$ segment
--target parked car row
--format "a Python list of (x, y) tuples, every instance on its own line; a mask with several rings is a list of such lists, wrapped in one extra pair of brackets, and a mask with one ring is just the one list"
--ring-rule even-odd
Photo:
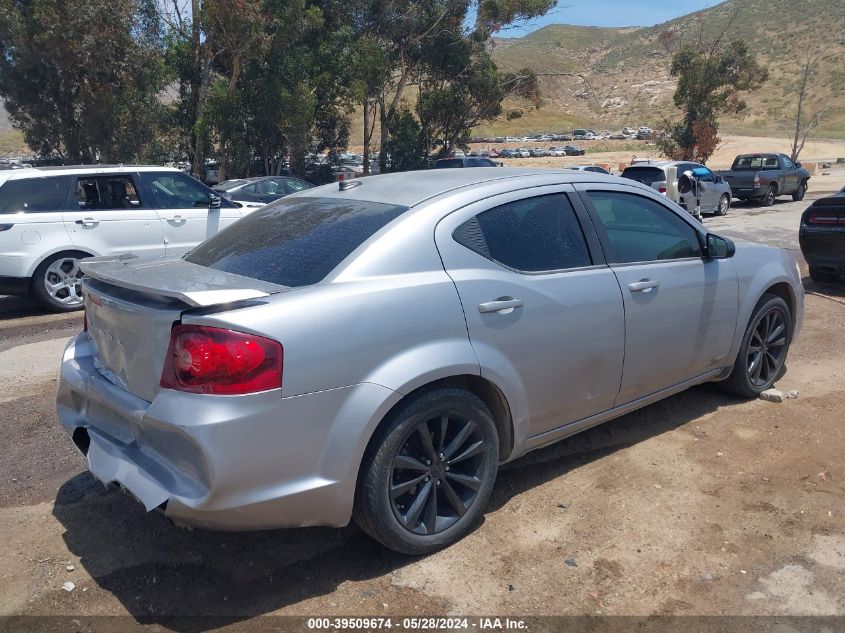
[(586, 151), (582, 148), (576, 145), (566, 145), (564, 146), (552, 146), (547, 149), (538, 147), (530, 148), (503, 149), (498, 151), (498, 156), (502, 158), (524, 158), (535, 157), (558, 156), (580, 156), (585, 155)]
[(648, 126), (640, 126), (638, 130), (625, 126), (620, 132), (600, 131), (584, 128), (574, 129), (571, 133), (561, 134), (548, 133), (520, 136), (473, 137), (471, 143), (520, 143), (589, 140), (609, 139), (614, 140), (636, 139), (641, 140), (647, 140), (653, 138), (653, 131)]

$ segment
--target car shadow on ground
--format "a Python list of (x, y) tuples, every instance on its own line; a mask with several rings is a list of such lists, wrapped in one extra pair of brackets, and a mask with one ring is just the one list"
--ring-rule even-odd
[[(53, 512), (65, 529), (63, 536), (68, 547), (101, 589), (114, 595), (132, 616), (145, 623), (159, 623), (179, 631), (201, 630), (207, 623), (194, 625), (192, 619), (172, 619), (176, 616), (205, 616), (237, 621), (268, 613), (335, 591), (340, 584), (382, 577), (416, 559), (391, 552), (372, 541), (354, 526), (341, 529), (313, 528), (241, 533), (222, 533), (177, 529), (162, 514), (148, 514), (129, 496), (113, 490), (106, 491), (89, 473), (81, 473), (60, 486)], [(681, 426), (702, 415), (739, 402), (712, 385), (703, 385), (525, 456), (501, 469), (487, 512), (506, 506), (512, 497), (592, 461)], [(381, 598), (371, 584), (360, 590), (360, 608), (380, 609)], [(426, 597), (414, 597), (414, 604), (424, 604)]]
[(840, 277), (839, 281), (827, 281), (817, 282), (812, 280), (809, 276), (804, 276), (801, 281), (805, 291), (834, 298), (845, 298), (845, 277)]
[(0, 295), (0, 315), (3, 319), (20, 318), (49, 314), (47, 310), (33, 299), (29, 297), (25, 297)]

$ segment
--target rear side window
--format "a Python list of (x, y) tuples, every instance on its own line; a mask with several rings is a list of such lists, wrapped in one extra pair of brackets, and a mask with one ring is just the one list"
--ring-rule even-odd
[(9, 180), (0, 187), (0, 214), (60, 211), (63, 209), (70, 182), (70, 176), (51, 176), (53, 177), (32, 178)]
[(483, 212), (465, 223), (455, 231), (454, 237), (456, 241), (485, 257), (514, 270), (528, 272), (553, 271), (592, 265), (583, 233), (568, 198), (563, 194), (553, 194), (515, 201)]
[(115, 175), (111, 176), (83, 177), (78, 178), (74, 191), (75, 198), (78, 209), (107, 210), (130, 209), (137, 208), (141, 205), (132, 177), (125, 175)]
[(408, 209), (404, 207), (364, 201), (324, 198), (283, 198), (272, 204), (252, 213), (207, 240), (185, 256), (186, 261), (211, 268), (290, 287), (307, 286), (321, 281), (346, 257), (378, 231)]
[(656, 167), (628, 167), (622, 172), (621, 177), (637, 181), (650, 186), (656, 182), (661, 182), (666, 180), (665, 172), (661, 169)]

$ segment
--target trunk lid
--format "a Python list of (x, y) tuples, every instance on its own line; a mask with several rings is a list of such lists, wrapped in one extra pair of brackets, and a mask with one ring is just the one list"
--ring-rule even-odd
[(95, 350), (94, 364), (100, 374), (114, 384), (138, 397), (151, 402), (160, 390), (159, 385), (173, 323), (179, 321), (184, 312), (192, 309), (216, 307), (227, 309), (247, 300), (254, 300), (287, 290), (286, 287), (208, 268), (175, 258), (141, 259), (122, 256), (86, 259), (80, 267), (85, 274), (83, 284), (88, 332)]

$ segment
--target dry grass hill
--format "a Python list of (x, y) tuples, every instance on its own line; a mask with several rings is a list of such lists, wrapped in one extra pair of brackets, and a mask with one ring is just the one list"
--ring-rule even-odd
[(531, 66), (541, 77), (545, 105), (511, 124), (496, 124), (478, 133), (530, 132), (554, 128), (566, 129), (572, 122), (606, 128), (645, 123), (659, 124), (664, 116), (676, 113), (672, 101), (675, 81), (668, 75), (671, 56), (657, 39), (664, 31), (675, 29), (682, 31), (685, 39), (702, 38), (707, 42), (727, 27), (727, 37), (743, 39), (770, 69), (770, 80), (758, 91), (747, 96), (748, 111), (722, 125), (726, 131), (774, 135), (787, 128), (795, 110), (800, 69), (808, 53), (818, 57), (820, 69), (812, 83), (810, 109), (834, 107), (816, 136), (845, 138), (845, 2), (829, 0), (729, 0), (714, 7), (649, 28), (602, 28), (552, 24), (521, 38), (500, 38), (493, 42), (493, 56), (502, 68), (512, 70)]

